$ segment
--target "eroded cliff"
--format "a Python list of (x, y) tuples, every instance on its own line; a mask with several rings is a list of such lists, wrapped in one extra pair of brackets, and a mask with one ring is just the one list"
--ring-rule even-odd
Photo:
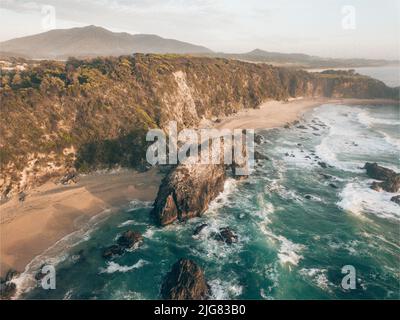
[(145, 135), (149, 128), (165, 128), (170, 120), (176, 120), (179, 128), (196, 126), (204, 118), (218, 117), (234, 113), (243, 108), (255, 108), (262, 102), (269, 99), (282, 100), (299, 96), (363, 98), (398, 98), (398, 90), (386, 86), (380, 81), (351, 73), (334, 73), (312, 74), (304, 71), (281, 68), (263, 64), (255, 64), (232, 60), (172, 55), (149, 55), (137, 54), (115, 58), (100, 58), (89, 60), (70, 59), (65, 62), (46, 61), (29, 63), (25, 70), (14, 70), (3, 72), (1, 82), (1, 142), (0, 146), (1, 166), (0, 192), (2, 198), (10, 196), (46, 181), (76, 171), (88, 172), (95, 169), (122, 166), (144, 169), (146, 165), (145, 156), (147, 145)]

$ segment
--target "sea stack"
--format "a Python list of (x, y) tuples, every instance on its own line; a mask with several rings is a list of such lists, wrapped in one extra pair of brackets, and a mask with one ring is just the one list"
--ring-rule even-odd
[(190, 164), (181, 164), (163, 179), (154, 204), (154, 208), (151, 213), (158, 224), (163, 226), (172, 223), (177, 220), (184, 221), (193, 217), (199, 216), (207, 210), (209, 204), (219, 193), (223, 191), (225, 176), (225, 169), (223, 164), (210, 164), (206, 165)]
[(188, 259), (179, 259), (173, 266), (170, 272), (166, 276), (161, 288), (161, 296), (163, 299), (174, 300), (206, 300), (210, 294), (210, 288), (206, 282), (203, 270), (194, 262)]

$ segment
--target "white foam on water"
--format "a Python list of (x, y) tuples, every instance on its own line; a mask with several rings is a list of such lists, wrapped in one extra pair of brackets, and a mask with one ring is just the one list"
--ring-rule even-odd
[(150, 208), (153, 206), (153, 202), (149, 201), (142, 201), (137, 199), (133, 199), (135, 200), (130, 201), (128, 208), (128, 212), (134, 211), (139, 209)]
[(119, 227), (119, 228), (130, 225), (135, 224), (135, 220), (128, 220), (124, 222), (123, 222), (117, 226)]
[(224, 281), (220, 279), (214, 279), (208, 282), (211, 288), (211, 299), (214, 300), (224, 300), (233, 299), (241, 295), (243, 290), (243, 287), (239, 284), (237, 280), (235, 279), (228, 281)]
[(400, 119), (386, 119), (373, 117), (370, 112), (367, 111), (359, 108), (357, 109), (360, 110), (357, 114), (357, 118), (360, 123), (367, 127), (370, 127), (375, 124), (379, 124), (390, 125), (395, 126), (400, 125)]
[(390, 200), (395, 194), (383, 191), (379, 192), (369, 188), (370, 181), (359, 182), (355, 180), (348, 183), (339, 195), (341, 200), (336, 204), (341, 208), (356, 215), (362, 215), (366, 213), (371, 213), (382, 218), (400, 220), (400, 206)]
[(307, 269), (308, 268), (304, 268), (300, 270), (299, 269), (299, 274), (303, 276), (303, 277), (310, 278), (313, 283), (325, 291), (332, 292), (331, 287), (334, 286), (328, 279), (326, 274), (328, 270), (324, 269), (313, 268)]
[(107, 209), (97, 215), (92, 217), (82, 228), (72, 233), (67, 235), (30, 261), (25, 268), (25, 271), (11, 281), (16, 284), (17, 290), (14, 299), (18, 299), (23, 294), (31, 290), (37, 286), (37, 281), (34, 277), (44, 264), (55, 266), (64, 261), (69, 257), (68, 253), (72, 248), (81, 243), (90, 239), (90, 235), (99, 225), (101, 223), (106, 220), (111, 212), (111, 210)]
[(383, 131), (379, 130), (378, 129), (378, 133), (380, 133), (383, 137), (386, 142), (391, 145), (400, 150), (400, 138), (395, 138), (391, 136), (387, 133)]
[(223, 264), (227, 260), (231, 261), (243, 249), (243, 244), (248, 241), (248, 238), (242, 236), (239, 232), (238, 228), (234, 227), (232, 229), (238, 237), (237, 243), (227, 244), (214, 238), (215, 235), (219, 233), (220, 228), (229, 226), (231, 224), (227, 218), (216, 216), (209, 216), (207, 220), (207, 226), (195, 237), (200, 240), (196, 244), (196, 246), (190, 246), (190, 250), (193, 255), (199, 256), (203, 259), (211, 261), (218, 261)]
[(124, 273), (135, 269), (138, 269), (149, 263), (148, 261), (141, 259), (138, 262), (133, 265), (129, 266), (122, 266), (117, 263), (112, 261), (108, 262), (107, 261), (107, 266), (106, 268), (102, 268), (100, 269), (100, 273), (105, 273), (112, 274), (110, 273), (120, 272)]
[(70, 300), (72, 298), (73, 290), (74, 289), (72, 289), (68, 290), (65, 294), (64, 293), (63, 300)]
[(122, 289), (114, 291), (111, 295), (111, 300), (144, 300), (144, 298), (142, 294), (134, 291), (128, 290), (120, 290)]
[(228, 178), (224, 183), (224, 188), (222, 192), (209, 204), (209, 208), (204, 214), (217, 213), (219, 209), (226, 205), (230, 203), (229, 196), (237, 189), (237, 185), (238, 181), (232, 178)]
[(275, 208), (273, 204), (271, 202), (267, 202), (264, 198), (264, 194), (263, 193), (259, 193), (258, 195), (257, 193), (257, 204), (259, 208), (259, 210), (253, 210), (251, 211), (251, 215), (261, 219), (267, 224), (271, 223), (270, 216), (275, 212)]
[(333, 249), (342, 249), (348, 251), (349, 254), (355, 256), (360, 255), (360, 241), (356, 240), (352, 240), (345, 242), (337, 242), (330, 240), (328, 242), (328, 246)]
[(144, 239), (145, 238), (152, 239), (154, 235), (157, 230), (153, 227), (148, 228), (143, 234)]
[[(395, 139), (387, 134), (385, 135), (381, 132), (377, 132), (370, 128), (368, 124), (372, 123), (373, 118), (369, 114), (368, 110), (358, 107), (352, 107), (340, 105), (326, 105), (317, 109), (316, 117), (327, 125), (329, 130), (327, 135), (323, 137), (319, 145), (315, 147), (316, 154), (321, 158), (321, 160), (332, 166), (345, 171), (354, 172), (361, 172), (360, 168), (364, 164), (361, 160), (352, 159), (354, 154), (359, 155), (360, 158), (374, 155), (378, 157), (380, 154), (389, 152), (393, 154), (392, 145), (399, 143)], [(377, 123), (381, 120), (382, 123), (388, 122), (395, 123), (388, 120), (377, 119)]]
[(278, 253), (277, 255), (279, 260), (282, 265), (289, 265), (289, 270), (291, 265), (296, 266), (303, 257), (299, 252), (304, 249), (304, 245), (294, 243), (283, 236), (274, 234), (268, 227), (266, 223), (258, 223), (261, 232), (263, 233), (269, 238), (267, 239), (272, 241), (278, 248)]

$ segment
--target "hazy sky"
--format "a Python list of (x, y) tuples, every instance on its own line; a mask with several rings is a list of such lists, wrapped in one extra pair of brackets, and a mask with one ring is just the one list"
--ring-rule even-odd
[[(67, 28), (94, 24), (115, 31), (125, 31), (131, 33), (150, 33), (206, 46), (215, 51), (234, 52), (245, 52), (258, 48), (270, 51), (291, 52), (299, 52), (329, 57), (353, 57), (399, 59), (400, 53), (400, 0), (227, 0), (42, 0), (35, 1), (13, 0), (0, 0), (0, 40), (38, 33), (49, 30), (47, 6), (54, 6), (56, 28)], [(354, 6), (354, 16), (352, 10), (343, 6)]]

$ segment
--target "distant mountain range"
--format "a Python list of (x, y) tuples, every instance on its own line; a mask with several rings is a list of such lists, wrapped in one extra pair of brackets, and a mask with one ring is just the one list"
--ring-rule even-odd
[(252, 51), (247, 53), (235, 54), (217, 53), (216, 56), (221, 57), (235, 59), (252, 62), (265, 63), (270, 63), (276, 65), (311, 68), (324, 68), (347, 67), (377, 66), (399, 64), (399, 61), (368, 59), (345, 59), (325, 58), (298, 53), (288, 53), (270, 52), (258, 49)]
[(175, 53), (179, 54), (200, 53), (211, 53), (212, 51), (207, 48), (176, 40), (163, 38), (156, 35), (146, 34), (139, 34), (133, 35), (126, 33), (116, 33), (100, 27), (94, 26), (87, 26), (87, 27), (67, 29), (59, 29), (53, 30), (39, 34), (10, 40), (0, 43), (0, 52), (3, 54), (10, 53), (14, 55), (36, 59), (63, 59), (73, 57), (117, 56), (131, 54), (135, 52), (146, 53)]
[(393, 64), (398, 64), (398, 61), (359, 59), (342, 59), (324, 58), (298, 53), (288, 53), (270, 52), (258, 49), (247, 53), (231, 54), (214, 52), (206, 47), (171, 39), (166, 39), (152, 34), (138, 34), (118, 33), (96, 26), (87, 26), (87, 27), (67, 29), (57, 29), (35, 35), (18, 38), (6, 41), (0, 43), (0, 56), (17, 57), (28, 59), (54, 59), (63, 60), (69, 57), (86, 58), (100, 56), (117, 56), (135, 53), (161, 53), (188, 54), (241, 60), (253, 62), (307, 68), (348, 67), (375, 66)]

